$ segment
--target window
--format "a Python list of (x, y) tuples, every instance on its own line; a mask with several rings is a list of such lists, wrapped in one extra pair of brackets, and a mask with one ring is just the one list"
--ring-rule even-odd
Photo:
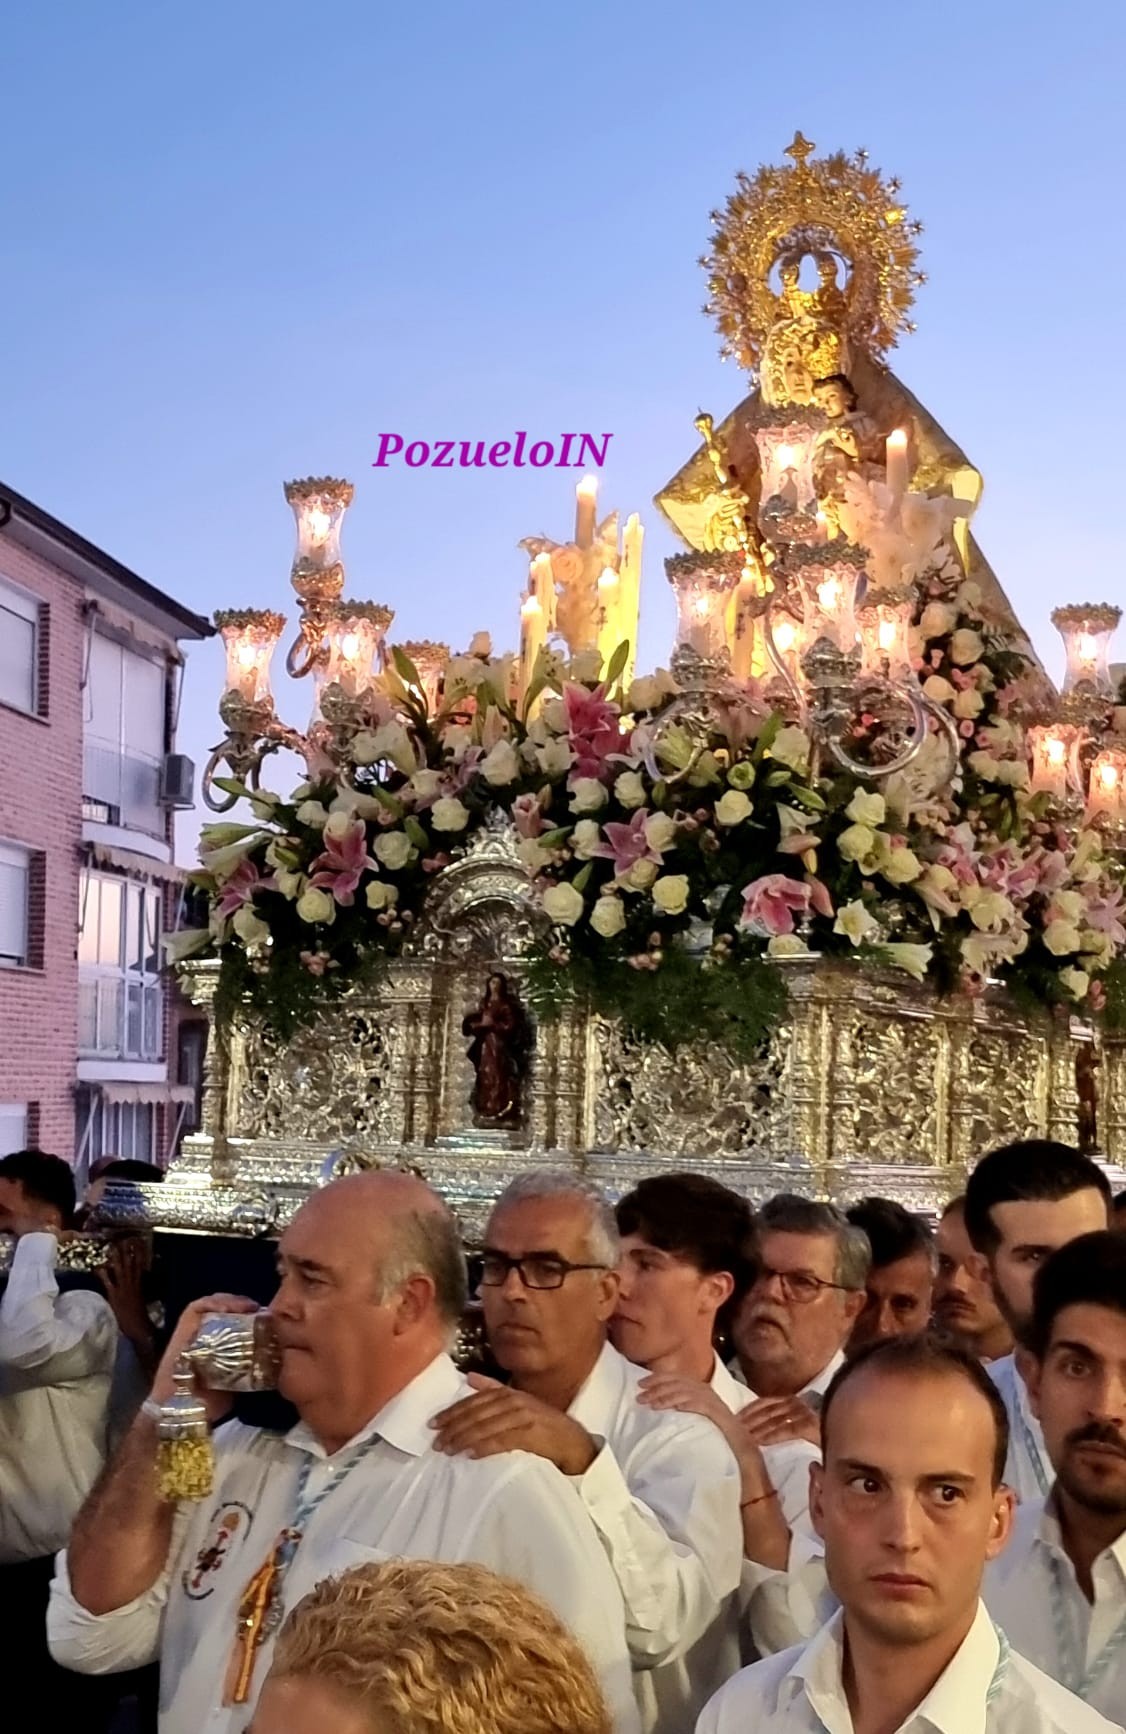
[(0, 701), (31, 714), (38, 714), (40, 707), (40, 656), (46, 610), (40, 600), (0, 579)]
[(30, 962), (31, 939), (30, 926), (31, 851), (0, 842), (0, 967), (26, 967)]
[(81, 878), (79, 937), (79, 1052), (87, 1056), (158, 1060), (162, 1055), (164, 994), (161, 972), (161, 890), (155, 885), (85, 871)]
[(100, 1158), (107, 1155), (159, 1164), (156, 1142), (156, 1109), (152, 1104), (134, 1103), (107, 1103), (98, 1095), (84, 1094), (78, 1101), (77, 1147), (83, 1150), (82, 1161), (85, 1170)]
[(0, 1103), (0, 1157), (28, 1148), (28, 1128), (29, 1122), (28, 1105), (24, 1103)]
[(166, 664), (137, 653), (96, 632), (92, 636), (86, 698), (84, 796), (88, 802), (104, 804), (115, 811), (116, 822), (157, 835), (164, 834), (165, 814), (159, 803), (159, 782), (166, 741)]

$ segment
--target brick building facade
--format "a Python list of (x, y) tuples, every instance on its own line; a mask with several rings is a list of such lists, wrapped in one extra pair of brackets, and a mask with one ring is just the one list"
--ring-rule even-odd
[(172, 863), (175, 808), (193, 804), (190, 767), (174, 753), (174, 726), (183, 662), (179, 644), (207, 636), (210, 625), (0, 482), (0, 1151), (35, 1143), (86, 1165), (102, 1153), (164, 1159), (187, 1104), (177, 1076), (167, 978), (161, 974), (161, 937), (175, 923), (182, 876)]

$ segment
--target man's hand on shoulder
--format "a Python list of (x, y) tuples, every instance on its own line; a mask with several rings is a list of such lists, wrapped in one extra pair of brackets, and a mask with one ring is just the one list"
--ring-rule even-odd
[(479, 1458), (511, 1450), (522, 1450), (549, 1460), (565, 1474), (575, 1476), (584, 1473), (596, 1457), (598, 1448), (581, 1424), (536, 1398), (477, 1375), (468, 1375), (475, 1392), (439, 1414), (429, 1423), (436, 1433), (434, 1449), (449, 1454), (462, 1454)]

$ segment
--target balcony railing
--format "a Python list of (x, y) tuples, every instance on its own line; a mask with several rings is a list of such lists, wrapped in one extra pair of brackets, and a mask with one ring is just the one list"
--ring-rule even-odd
[(111, 747), (95, 741), (86, 741), (84, 749), (84, 773), (83, 794), (87, 801), (103, 803), (116, 811), (119, 824), (162, 838), (166, 827), (166, 816), (159, 802), (160, 761), (117, 751)]

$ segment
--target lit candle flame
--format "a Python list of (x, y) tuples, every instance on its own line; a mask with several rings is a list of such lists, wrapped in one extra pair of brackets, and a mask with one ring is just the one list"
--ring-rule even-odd
[(887, 438), (887, 446), (895, 451), (906, 451), (908, 437), (905, 429), (897, 428), (890, 433)]
[(885, 619), (880, 621), (878, 631), (878, 641), (881, 651), (889, 651), (894, 647), (897, 634), (897, 623), (893, 620)]
[(841, 602), (842, 590), (840, 580), (834, 576), (830, 576), (821, 582), (817, 588), (818, 599), (823, 609), (829, 613), (834, 612)]
[(576, 487), (576, 495), (583, 499), (590, 500), (596, 497), (598, 489), (598, 480), (593, 474), (587, 474), (579, 482)]
[(782, 443), (777, 448), (776, 457), (779, 468), (785, 470), (793, 467), (795, 460), (795, 450), (791, 445)]
[(542, 613), (542, 606), (537, 595), (532, 594), (526, 597), (521, 606), (521, 614), (523, 618), (530, 619)]
[(257, 649), (252, 643), (244, 642), (237, 648), (237, 659), (240, 666), (248, 670), (254, 666), (258, 654)]
[(1079, 658), (1085, 662), (1092, 663), (1096, 661), (1098, 656), (1098, 641), (1094, 636), (1088, 633), (1080, 633), (1077, 642), (1077, 650)]
[(782, 621), (773, 633), (776, 648), (783, 653), (787, 653), (793, 649), (797, 639), (797, 628), (792, 622)]
[(306, 519), (306, 525), (312, 543), (322, 543), (328, 536), (332, 521), (331, 514), (321, 509), (313, 509), (308, 512)]
[(1067, 747), (1065, 742), (1057, 736), (1049, 736), (1046, 741), (1046, 756), (1051, 763), (1058, 766), (1064, 763), (1067, 755)]
[(1117, 766), (1111, 763), (1105, 763), (1097, 767), (1099, 780), (1103, 790), (1109, 792), (1115, 790), (1119, 783), (1119, 771)]
[(598, 585), (601, 590), (608, 590), (616, 586), (619, 582), (619, 574), (611, 567), (605, 567), (599, 577)]

